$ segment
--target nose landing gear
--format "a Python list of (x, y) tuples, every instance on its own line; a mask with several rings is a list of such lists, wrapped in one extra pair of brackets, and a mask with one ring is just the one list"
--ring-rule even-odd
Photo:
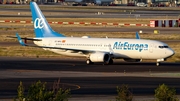
[(164, 59), (157, 59), (156, 66), (159, 66), (160, 64), (160, 62), (164, 61)]
[(156, 66), (159, 66), (160, 64), (160, 62), (158, 62), (157, 61)]

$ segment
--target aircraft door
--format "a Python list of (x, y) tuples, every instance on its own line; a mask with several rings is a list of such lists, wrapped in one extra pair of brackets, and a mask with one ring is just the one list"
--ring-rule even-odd
[(154, 45), (152, 44), (150, 44), (149, 51), (151, 53), (153, 53), (153, 49)]
[(53, 40), (49, 40), (48, 42), (48, 46), (55, 46), (55, 42), (54, 44)]

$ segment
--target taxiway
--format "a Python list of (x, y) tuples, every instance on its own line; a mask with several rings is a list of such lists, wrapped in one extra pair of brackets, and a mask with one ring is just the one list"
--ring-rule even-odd
[[(180, 63), (168, 63), (166, 62), (157, 67), (154, 62), (129, 63), (117, 60), (113, 65), (103, 65), (99, 63), (92, 65), (86, 65), (84, 58), (69, 58), (71, 57), (65, 58), (37, 58), (15, 57), (1, 57), (0, 60), (0, 98), (10, 98), (14, 97), (17, 93), (16, 89), (20, 81), (24, 82), (24, 85), (27, 89), (29, 85), (33, 83), (38, 80), (40, 80), (43, 82), (47, 82), (49, 88), (52, 87), (54, 81), (60, 78), (61, 84), (69, 85), (72, 90), (71, 94), (76, 98), (79, 96), (94, 96), (95, 99), (98, 96), (114, 96), (117, 94), (116, 89), (117, 86), (121, 86), (123, 84), (128, 84), (133, 94), (137, 96), (138, 95), (145, 96), (149, 95), (153, 96), (155, 87), (156, 88), (161, 84), (165, 84), (171, 87), (175, 87), (178, 95), (180, 92), (180, 84), (179, 86), (180, 80)], [(86, 97), (84, 97), (85, 101)]]

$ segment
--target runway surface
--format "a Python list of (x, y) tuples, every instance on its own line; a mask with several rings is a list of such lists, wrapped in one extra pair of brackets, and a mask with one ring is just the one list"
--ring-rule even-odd
[(25, 88), (27, 89), (29, 85), (38, 80), (48, 83), (48, 88), (52, 87), (53, 82), (59, 78), (63, 87), (68, 87), (72, 89), (71, 96), (77, 96), (81, 97), (86, 96), (95, 96), (96, 99), (99, 96), (116, 96), (116, 87), (124, 84), (128, 84), (133, 94), (137, 96), (138, 95), (145, 96), (149, 95), (153, 96), (155, 87), (156, 89), (160, 84), (164, 83), (169, 86), (176, 88), (177, 94), (180, 94), (180, 79), (179, 81), (180, 75), (180, 63), (162, 63), (161, 66), (157, 67), (154, 62), (130, 63), (125, 62), (117, 60), (113, 65), (102, 65), (101, 63), (97, 63), (93, 65), (86, 65), (85, 58), (42, 58), (8, 57), (0, 57), (0, 98), (11, 98), (16, 95), (16, 91), (19, 81), (23, 81)]

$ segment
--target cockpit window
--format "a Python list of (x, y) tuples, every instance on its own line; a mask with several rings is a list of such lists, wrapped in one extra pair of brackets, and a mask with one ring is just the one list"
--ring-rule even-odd
[(168, 46), (164, 46), (164, 48), (170, 48)]
[(170, 48), (167, 46), (159, 46), (159, 48)]

